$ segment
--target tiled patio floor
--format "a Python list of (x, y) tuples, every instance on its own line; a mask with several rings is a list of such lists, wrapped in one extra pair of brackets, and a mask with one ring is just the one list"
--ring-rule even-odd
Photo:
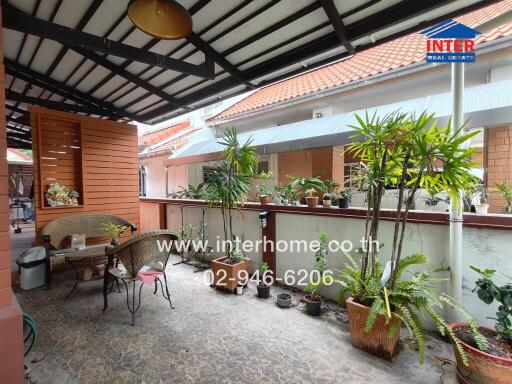
[[(102, 312), (101, 281), (83, 283), (80, 289), (70, 300), (63, 300), (72, 283), (70, 274), (58, 276), (52, 289), (16, 293), (20, 304), (38, 323), (40, 334), (39, 344), (28, 358), (31, 381), (38, 384), (83, 383), (311, 383), (408, 383), (439, 383), (442, 373), (441, 362), (433, 356), (452, 358), (449, 345), (429, 338), (429, 357), (423, 366), (418, 365), (416, 353), (405, 344), (393, 364), (373, 357), (351, 346), (348, 331), (348, 326), (331, 312), (319, 318), (310, 317), (303, 312), (302, 304), (294, 308), (282, 309), (275, 305), (273, 299), (263, 300), (255, 297), (255, 286), (249, 287), (242, 297), (217, 291), (207, 286), (201, 273), (192, 274), (192, 266), (180, 265), (170, 267), (173, 301), (176, 309), (172, 310), (160, 295), (155, 297), (149, 287), (144, 287), (142, 307), (137, 315), (135, 326), (131, 326), (124, 293), (111, 293), (108, 311)], [(450, 378), (442, 383), (452, 382), (452, 372)]]

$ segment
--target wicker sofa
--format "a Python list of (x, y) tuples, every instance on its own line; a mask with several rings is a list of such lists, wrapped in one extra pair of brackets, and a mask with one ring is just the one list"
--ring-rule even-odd
[[(49, 223), (43, 228), (42, 235), (46, 252), (46, 283), (48, 290), (50, 287), (50, 280), (51, 272), (64, 263), (70, 264), (76, 272), (78, 282), (78, 272), (76, 265), (83, 262), (90, 262), (94, 259), (106, 259), (105, 248), (109, 243), (91, 245), (79, 250), (73, 250), (69, 249), (68, 240), (71, 235), (76, 234), (84, 234), (87, 239), (106, 237), (101, 225), (110, 222), (118, 225), (122, 225), (131, 230), (132, 236), (137, 229), (136, 225), (118, 216), (106, 214), (84, 214), (82, 215), (75, 215), (59, 218)], [(76, 283), (72, 291), (76, 288)]]

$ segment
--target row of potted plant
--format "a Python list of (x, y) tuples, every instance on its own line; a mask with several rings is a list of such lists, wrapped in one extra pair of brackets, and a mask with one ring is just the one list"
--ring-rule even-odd
[[(322, 197), (321, 204), (325, 207), (330, 207), (339, 205), (340, 208), (348, 208), (352, 194), (351, 190), (347, 188), (340, 190), (340, 185), (330, 180), (323, 180), (321, 176), (307, 177), (295, 177), (288, 175), (290, 182), (284, 186), (278, 185), (274, 186), (274, 204), (278, 204), (286, 205), (290, 204), (295, 205), (301, 205), (301, 200), (310, 207), (313, 208), (319, 205), (320, 196)], [(270, 170), (269, 172), (262, 172), (258, 177), (260, 183), (257, 187), (260, 203), (264, 205), (269, 204), (272, 197), (271, 187), (266, 182), (272, 178), (273, 174)]]
[[(394, 358), (401, 325), (405, 326), (416, 340), (419, 348), (419, 359), (423, 362), (425, 351), (425, 333), (421, 318), (427, 314), (438, 327), (439, 331), (451, 339), (459, 362), (458, 375), (469, 383), (507, 383), (511, 375), (512, 359), (495, 357), (495, 345), (506, 337), (506, 345), (510, 346), (510, 306), (512, 299), (511, 285), (498, 287), (490, 283), (491, 271), (484, 271), (477, 295), (485, 301), (497, 300), (501, 302), (498, 315), (499, 325), (494, 332), (478, 326), (469, 314), (447, 294), (439, 292), (432, 287), (447, 278), (434, 276), (442, 270), (432, 272), (427, 269), (427, 257), (421, 253), (402, 255), (408, 215), (419, 188), (424, 188), (431, 196), (443, 191), (462, 206), (459, 191), (472, 188), (480, 182), (470, 173), (472, 149), (463, 146), (474, 134), (464, 134), (461, 129), (453, 133), (449, 127), (438, 127), (432, 115), (422, 114), (418, 117), (396, 112), (381, 118), (374, 116), (357, 117), (358, 125), (351, 127), (355, 130), (354, 143), (348, 149), (366, 165), (368, 211), (364, 235), (369, 246), (353, 255), (346, 255), (347, 262), (335, 281), (342, 286), (341, 293), (346, 304), (352, 341), (355, 346), (388, 359)], [(205, 191), (205, 198), (209, 206), (219, 207), (222, 214), (225, 240), (234, 239), (233, 212), (247, 200), (250, 189), (250, 181), (260, 159), (250, 141), (240, 145), (234, 130), (229, 130), (221, 142), (225, 149), (221, 159), (212, 173), (211, 180)], [(228, 248), (224, 256), (212, 262), (213, 276), (227, 275), (228, 289), (233, 290), (240, 284), (241, 269), (249, 272), (250, 262), (243, 252), (235, 248)], [(383, 192), (387, 185), (398, 185), (398, 199), (391, 242), (383, 253), (376, 245), (379, 238), (381, 203)], [(319, 309), (319, 297), (316, 290), (323, 282), (323, 272), (327, 266), (326, 253), (321, 246), (315, 254), (315, 265), (320, 277), (306, 288), (309, 293), (306, 304), (312, 314)], [(468, 320), (466, 324), (451, 325), (440, 315), (447, 306), (459, 312)], [(314, 197), (310, 190), (320, 191), (311, 184), (311, 179), (293, 178), (294, 188), (305, 194), (305, 198)], [(500, 368), (484, 369), (485, 362), (475, 361), (475, 355)], [(482, 375), (483, 379), (476, 379), (476, 375)], [(436, 164), (444, 164), (441, 170)], [(322, 234), (321, 243), (326, 240)]]

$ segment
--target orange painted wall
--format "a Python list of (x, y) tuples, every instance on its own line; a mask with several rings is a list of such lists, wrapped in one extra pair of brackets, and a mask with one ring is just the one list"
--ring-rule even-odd
[(144, 233), (161, 229), (166, 229), (166, 218), (165, 205), (156, 203), (140, 201), (140, 227), (139, 229), (140, 233)]
[(286, 184), (291, 180), (285, 175), (310, 177), (315, 175), (323, 174), (322, 179), (331, 179), (342, 184), (344, 165), (344, 146), (336, 146), (332, 147), (325, 147), (303, 150), (278, 153), (278, 180), (280, 184)]
[(22, 312), (12, 292), (11, 285), (11, 259), (9, 231), (8, 173), (5, 110), (5, 89), (3, 59), (3, 44), (1, 22), (2, 18), (0, 8), (0, 383), (22, 384), (24, 380), (23, 340), (22, 323)]
[[(139, 192), (138, 181), (138, 146), (136, 126), (102, 119), (88, 117), (36, 107), (30, 108), (33, 144), (35, 192), (40, 195), (35, 199), (37, 240), (42, 241), (39, 235), (42, 228), (48, 223), (57, 218), (75, 214), (98, 213), (109, 213), (123, 217), (138, 225), (140, 221)], [(39, 142), (39, 121), (53, 121), (57, 124), (53, 128), (58, 127), (61, 121), (66, 123), (73, 122), (81, 125), (82, 156), (81, 169), (77, 168), (77, 173), (82, 173), (81, 177), (69, 177), (70, 181), (83, 179), (83, 203), (83, 207), (55, 208), (44, 208), (40, 185)], [(70, 171), (75, 168), (69, 167), (64, 167)]]

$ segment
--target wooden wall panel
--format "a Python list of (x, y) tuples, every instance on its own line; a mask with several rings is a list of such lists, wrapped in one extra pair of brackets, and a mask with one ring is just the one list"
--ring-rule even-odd
[[(140, 208), (138, 184), (138, 142), (136, 126), (132, 125), (51, 110), (33, 106), (30, 110), (31, 117), (34, 157), (34, 177), (36, 194), (41, 192), (39, 159), (40, 147), (39, 139), (47, 137), (53, 143), (67, 141), (58, 133), (58, 125), (48, 126), (39, 123), (46, 121), (62, 121), (64, 131), (69, 131), (73, 127), (80, 126), (81, 134), (81, 167), (75, 167), (73, 162), (77, 158), (73, 155), (63, 154), (56, 160), (59, 176), (66, 180), (75, 185), (79, 182), (83, 186), (81, 191), (83, 207), (68, 207), (42, 208), (43, 196), (39, 195), (36, 199), (36, 222), (37, 240), (41, 242), (40, 233), (42, 228), (48, 223), (60, 217), (77, 214), (96, 213), (108, 213), (121, 216), (139, 225), (140, 221)], [(48, 132), (38, 132), (47, 128)], [(81, 174), (77, 176), (77, 168)], [(62, 184), (69, 186), (63, 180)]]

